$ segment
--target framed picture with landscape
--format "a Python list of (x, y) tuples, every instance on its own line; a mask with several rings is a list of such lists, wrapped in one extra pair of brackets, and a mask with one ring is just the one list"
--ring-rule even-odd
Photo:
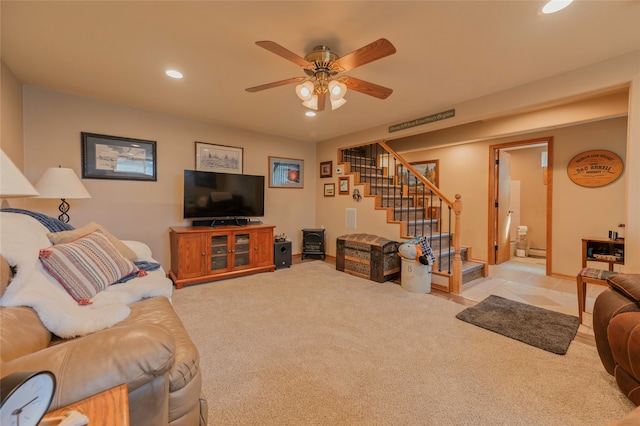
[(82, 154), (82, 178), (151, 181), (157, 181), (156, 142), (154, 141), (81, 132)]
[(195, 146), (196, 156), (195, 154), (196, 170), (214, 172), (225, 173), (242, 174), (243, 170), (243, 148), (222, 145), (218, 145), (196, 141)]
[(328, 184), (324, 184), (324, 196), (327, 197), (331, 197), (335, 196), (335, 183), (326, 183)]
[(269, 188), (303, 188), (304, 184), (304, 160), (269, 156)]
[[(422, 176), (434, 185), (439, 188), (439, 160), (429, 160), (427, 161), (413, 162), (409, 164)], [(397, 174), (401, 180), (402, 183), (409, 186), (409, 193), (413, 193), (417, 192), (414, 178), (409, 181), (407, 168), (400, 166), (397, 166)]]

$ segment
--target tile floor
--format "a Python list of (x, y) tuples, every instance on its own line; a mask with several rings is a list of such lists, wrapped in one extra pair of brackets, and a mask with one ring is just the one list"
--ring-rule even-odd
[[(492, 294), (551, 310), (575, 316), (578, 314), (576, 278), (569, 279), (545, 276), (546, 259), (527, 257), (528, 258), (513, 257), (512, 259), (499, 265), (489, 265), (489, 277), (477, 279), (463, 285), (462, 294), (456, 295), (432, 289), (431, 294), (440, 297), (468, 306), (471, 306)], [(586, 310), (583, 314), (583, 322), (579, 327), (576, 339), (583, 343), (595, 346), (591, 314), (595, 300), (598, 294), (606, 289), (606, 287), (592, 284), (587, 284)], [(335, 258), (327, 257), (326, 261), (335, 264)], [(295, 257), (293, 263), (301, 262), (300, 257)]]
[[(510, 260), (501, 264), (489, 266), (489, 276), (472, 281), (463, 285), (461, 296), (472, 301), (478, 302), (492, 294), (555, 311), (578, 316), (576, 280), (545, 276), (545, 259), (527, 257), (527, 258), (514, 257)], [(595, 299), (606, 287), (597, 285), (587, 284), (587, 290), (586, 311), (583, 315), (583, 322), (578, 331), (579, 333), (593, 336), (591, 313)]]

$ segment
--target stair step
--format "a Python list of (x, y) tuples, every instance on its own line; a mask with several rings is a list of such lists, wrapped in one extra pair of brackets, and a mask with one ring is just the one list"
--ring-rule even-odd
[(462, 284), (464, 284), (479, 278), (482, 278), (484, 274), (484, 264), (479, 262), (472, 261), (463, 261), (462, 266)]
[(350, 171), (354, 172), (356, 171), (366, 176), (369, 175), (383, 175), (384, 170), (375, 166), (375, 165), (360, 163), (350, 163)]
[(374, 185), (378, 185), (389, 186), (394, 184), (394, 176), (385, 176), (377, 174), (371, 175), (366, 175), (360, 174), (360, 183), (369, 183)]
[(353, 149), (347, 149), (342, 151), (343, 155), (343, 160), (346, 161), (345, 157), (346, 158), (353, 158), (364, 159), (373, 160), (374, 157), (370, 156), (367, 155), (367, 150)]
[(421, 235), (432, 235), (438, 232), (438, 221), (434, 219), (426, 219), (422, 220), (413, 220), (405, 221), (406, 225), (406, 231), (408, 235), (413, 237)]
[(402, 189), (398, 186), (385, 185), (381, 185), (371, 184), (369, 191), (371, 195), (380, 195), (390, 197), (394, 196), (399, 197), (402, 191)]
[(362, 157), (345, 157), (347, 158), (343, 158), (343, 162), (345, 162), (349, 163), (351, 167), (354, 167), (359, 165), (373, 168), (376, 166), (374, 161), (375, 160)]
[(390, 208), (394, 207), (399, 208), (405, 208), (409, 207), (410, 208), (414, 206), (415, 202), (416, 201), (412, 198), (395, 196), (391, 195), (381, 195), (381, 200), (380, 207)]
[(397, 207), (393, 209), (393, 216), (394, 220), (398, 221), (399, 220), (412, 219), (416, 220), (421, 219), (426, 219), (426, 214), (425, 209), (420, 207)]

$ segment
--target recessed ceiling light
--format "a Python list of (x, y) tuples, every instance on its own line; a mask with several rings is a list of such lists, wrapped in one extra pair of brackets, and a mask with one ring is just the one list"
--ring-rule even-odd
[(313, 111), (306, 111), (305, 114), (306, 116), (311, 117), (315, 117), (316, 115), (317, 114)]
[(574, 0), (549, 0), (543, 7), (541, 11), (545, 14), (551, 14), (559, 11), (565, 8), (571, 4)]
[(176, 79), (180, 79), (183, 78), (183, 74), (180, 72), (176, 70), (168, 70), (164, 73), (168, 76)]

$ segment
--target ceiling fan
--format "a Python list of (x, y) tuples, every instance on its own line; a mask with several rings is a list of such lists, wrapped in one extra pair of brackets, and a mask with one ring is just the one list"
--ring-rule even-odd
[(290, 61), (302, 67), (307, 77), (296, 77), (252, 87), (245, 89), (249, 92), (255, 92), (280, 86), (305, 81), (296, 86), (296, 93), (306, 107), (320, 111), (324, 110), (327, 94), (329, 97), (332, 109), (338, 108), (347, 102), (344, 98), (347, 88), (361, 93), (381, 99), (386, 99), (394, 90), (376, 84), (341, 74), (368, 63), (396, 53), (396, 49), (387, 39), (381, 38), (344, 56), (340, 57), (331, 51), (329, 47), (322, 45), (316, 47), (303, 58), (273, 41), (257, 41), (257, 45)]

